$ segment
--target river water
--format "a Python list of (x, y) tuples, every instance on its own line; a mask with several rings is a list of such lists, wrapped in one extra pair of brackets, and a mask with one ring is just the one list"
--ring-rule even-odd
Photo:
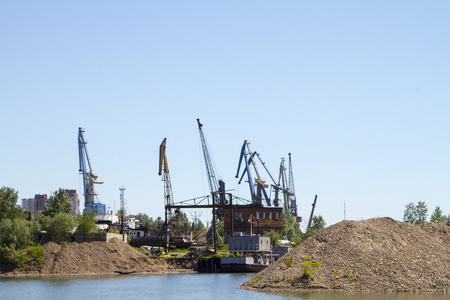
[(92, 299), (219, 299), (259, 300), (272, 299), (349, 300), (449, 300), (450, 296), (446, 295), (421, 294), (417, 295), (413, 294), (326, 294), (322, 293), (294, 294), (280, 294), (257, 292), (238, 289), (236, 287), (250, 278), (254, 274), (147, 274), (143, 275), (90, 276), (22, 278), (0, 278), (0, 299), (43, 299), (47, 300), (56, 299), (81, 299), (85, 300)]

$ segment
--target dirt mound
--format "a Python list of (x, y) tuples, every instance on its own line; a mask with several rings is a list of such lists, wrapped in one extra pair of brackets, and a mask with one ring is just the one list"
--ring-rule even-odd
[[(442, 224), (430, 223), (419, 225), (401, 222), (388, 218), (377, 218), (361, 221), (344, 221), (324, 229), (294, 248), (288, 256), (294, 261), (290, 267), (286, 255), (239, 287), (245, 289), (274, 291), (334, 291), (357, 292), (448, 292), (450, 285), (450, 227)], [(306, 261), (305, 256), (311, 257), (311, 262), (319, 262), (321, 266), (315, 269), (314, 273), (308, 277), (303, 276), (304, 267), (300, 265)]]
[(60, 275), (71, 274), (99, 274), (112, 273), (119, 270), (164, 270), (169, 268), (166, 264), (163, 259), (158, 259), (150, 258), (135, 249), (117, 238), (113, 238), (109, 242), (69, 243), (58, 245), (52, 242), (48, 243), (43, 246), (45, 251), (45, 262), (44, 266), (40, 272), (42, 274), (56, 274)]

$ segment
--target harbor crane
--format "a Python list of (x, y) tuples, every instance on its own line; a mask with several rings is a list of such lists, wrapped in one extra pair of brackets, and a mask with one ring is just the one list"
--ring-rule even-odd
[(171, 206), (175, 205), (174, 204), (172, 189), (167, 159), (166, 150), (166, 139), (165, 137), (160, 146), (159, 157), (159, 170), (158, 175), (160, 175), (163, 182), (164, 180), (164, 189), (165, 209), (166, 239), (166, 244), (168, 247), (169, 241), (169, 234), (171, 230), (171, 226), (169, 225), (172, 221), (173, 213)]
[(284, 164), (285, 161), (283, 157), (281, 160), (279, 177), (278, 181), (279, 185), (281, 184), (281, 188), (283, 192), (284, 206), (284, 210), (291, 213), (295, 217), (297, 217), (297, 207), (295, 193), (293, 174), (292, 165), (291, 153), (288, 153), (289, 157), (289, 177), (286, 176), (286, 168)]
[(97, 214), (106, 214), (106, 206), (98, 201), (98, 199), (96, 199), (97, 195), (94, 191), (94, 184), (103, 184), (103, 181), (99, 180), (98, 176), (94, 175), (91, 167), (91, 163), (89, 159), (86, 147), (87, 142), (85, 140), (83, 134), (85, 131), (79, 126), (78, 140), (79, 158), (79, 171), (83, 176), (84, 195), (85, 203), (85, 212), (91, 211)]
[(289, 197), (288, 203), (289, 201), (290, 210), (291, 214), (295, 217), (297, 217), (297, 206), (295, 193), (294, 182), (292, 166), (291, 153), (288, 153), (289, 157), (289, 195), (288, 199)]
[[(281, 159), (278, 182), (278, 186), (281, 186), (280, 190), (281, 189), (283, 193), (283, 199), (284, 207), (283, 207), (286, 212), (291, 210), (290, 209), (289, 196), (289, 191), (287, 181), (286, 171), (285, 164), (284, 165), (285, 160), (286, 159), (282, 158)], [(276, 197), (278, 197), (278, 190), (276, 192)]]
[[(245, 139), (242, 147), (239, 160), (237, 172), (235, 177), (239, 178), (240, 169), (243, 161), (244, 161), (245, 166), (239, 181), (238, 180), (239, 185), (242, 181), (243, 177), (247, 174), (247, 176), (251, 197), (252, 203), (257, 203), (262, 205), (262, 197), (264, 196), (265, 201), (268, 206), (271, 206), (271, 201), (265, 189), (269, 187), (267, 183), (261, 179), (255, 164), (254, 157), (256, 154), (256, 152), (251, 153), (249, 146), (250, 143)], [(253, 182), (250, 165), (253, 165), (256, 175), (254, 184)], [(254, 187), (256, 184), (256, 194)]]
[[(199, 119), (197, 119), (200, 137), (204, 159), (209, 185), (210, 192), (214, 197), (213, 201), (217, 204), (221, 204), (222, 205), (226, 204), (225, 195), (225, 183), (219, 178), (218, 180), (216, 177), (216, 173), (208, 148), (204, 134), (202, 128), (204, 124), (201, 124)], [(219, 213), (218, 217), (223, 217), (223, 211), (221, 214), (219, 209)]]

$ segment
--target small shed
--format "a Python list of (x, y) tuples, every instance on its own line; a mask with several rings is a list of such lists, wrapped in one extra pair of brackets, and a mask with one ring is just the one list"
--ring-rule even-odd
[(252, 236), (237, 235), (229, 237), (228, 246), (228, 251), (231, 252), (271, 252), (271, 248), (270, 237), (252, 235)]

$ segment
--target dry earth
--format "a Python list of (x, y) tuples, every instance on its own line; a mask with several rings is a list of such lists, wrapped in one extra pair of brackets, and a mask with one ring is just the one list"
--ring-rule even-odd
[[(388, 218), (377, 218), (361, 221), (344, 221), (324, 229), (294, 248), (290, 253), (295, 265), (288, 268), (282, 258), (244, 283), (238, 288), (263, 291), (309, 291), (376, 292), (449, 292), (450, 280), (450, 227), (443, 224), (431, 223), (417, 225), (401, 222)], [(305, 261), (304, 256), (310, 256), (312, 262), (318, 262), (322, 265), (315, 270), (315, 274), (307, 278), (303, 277), (303, 268), (301, 264)]]
[(162, 272), (192, 272), (193, 265), (179, 260), (171, 260), (167, 262), (162, 258), (152, 258), (145, 255), (117, 238), (113, 238), (108, 242), (100, 242), (68, 243), (61, 245), (52, 242), (48, 243), (43, 246), (45, 253), (45, 264), (41, 270), (21, 271), (16, 270), (2, 275), (10, 275), (14, 276), (27, 275), (70, 275), (93, 274), (112, 274), (116, 271)]

